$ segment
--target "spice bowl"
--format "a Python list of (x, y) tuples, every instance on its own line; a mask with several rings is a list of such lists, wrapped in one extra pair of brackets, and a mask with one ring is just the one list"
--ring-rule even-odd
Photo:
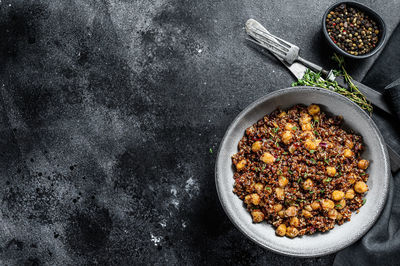
[[(362, 59), (370, 57), (378, 52), (383, 47), (386, 40), (386, 27), (383, 19), (372, 9), (360, 3), (351, 1), (342, 1), (334, 4), (327, 9), (323, 16), (322, 23), (323, 33), (329, 44), (336, 52), (344, 56), (355, 59)], [(348, 12), (347, 14), (340, 12), (346, 9), (354, 9), (356, 13)], [(336, 17), (337, 21), (332, 16)]]

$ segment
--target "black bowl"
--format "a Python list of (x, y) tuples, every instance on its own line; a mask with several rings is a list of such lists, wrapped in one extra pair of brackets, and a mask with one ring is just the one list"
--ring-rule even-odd
[[(378, 52), (383, 46), (386, 40), (386, 27), (384, 22), (382, 18), (374, 11), (370, 8), (362, 4), (356, 2), (350, 1), (339, 2), (334, 4), (328, 8), (323, 16), (322, 23), (323, 31), (324, 35), (328, 42), (334, 50), (342, 55), (355, 59), (362, 59), (370, 57)], [(365, 54), (359, 55), (353, 55), (343, 50), (335, 44), (329, 36), (326, 26), (326, 20), (328, 13), (334, 9), (341, 4), (345, 4), (348, 6), (356, 8), (362, 11), (366, 14), (376, 22), (379, 28), (378, 41), (378, 45), (369, 52)]]

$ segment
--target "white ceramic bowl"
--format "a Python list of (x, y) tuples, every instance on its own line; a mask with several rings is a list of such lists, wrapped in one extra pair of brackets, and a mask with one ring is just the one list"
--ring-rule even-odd
[[(388, 154), (381, 134), (370, 116), (354, 103), (343, 96), (325, 89), (309, 87), (293, 87), (273, 92), (251, 104), (237, 116), (228, 129), (220, 145), (216, 163), (216, 186), (221, 203), (226, 213), (236, 227), (252, 240), (264, 247), (281, 254), (302, 257), (309, 257), (320, 256), (336, 252), (350, 245), (362, 237), (372, 226), (376, 221), (385, 205), (388, 192), (390, 170)], [(345, 126), (352, 129), (357, 133), (361, 134), (366, 147), (362, 156), (371, 162), (368, 171), (370, 176), (368, 182), (369, 190), (365, 197), (367, 202), (361, 207), (359, 214), (353, 213), (351, 220), (325, 233), (317, 233), (292, 239), (285, 237), (276, 236), (273, 226), (265, 222), (254, 224), (242, 201), (232, 192), (234, 183), (231, 156), (237, 152), (237, 145), (244, 133), (245, 129), (255, 123), (265, 115), (270, 113), (278, 107), (287, 108), (299, 103), (307, 105), (314, 103), (319, 104), (322, 110), (331, 114), (344, 116)]]

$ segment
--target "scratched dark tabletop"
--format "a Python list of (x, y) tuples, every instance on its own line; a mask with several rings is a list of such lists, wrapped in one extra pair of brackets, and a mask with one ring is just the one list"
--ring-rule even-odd
[[(334, 1), (250, 1), (234, 0), (174, 1), (170, 0), (38, 1), (0, 1), (0, 265), (56, 265), (209, 264), (328, 265), (333, 262), (334, 255), (319, 258), (301, 259), (281, 256), (261, 248), (249, 240), (232, 225), (220, 206), (214, 185), (214, 167), (216, 152), (225, 130), (236, 115), (251, 102), (271, 91), (290, 86), (294, 79), (278, 62), (263, 56), (245, 44), (244, 22), (249, 18), (257, 19), (274, 33), (299, 45), (303, 56), (326, 67), (330, 66), (328, 49), (321, 35), (321, 21), (324, 11)], [(374, 63), (385, 67), (384, 52), (368, 60), (349, 63), (350, 72), (358, 81), (367, 76), (368, 82), (381, 89), (392, 80), (378, 80), (379, 70), (374, 70)], [(383, 1), (363, 1), (384, 17), (390, 36), (399, 22), (400, 4), (397, 0)], [(393, 144), (400, 148), (396, 131), (379, 113), (375, 118)], [(398, 63), (398, 57), (387, 56)]]

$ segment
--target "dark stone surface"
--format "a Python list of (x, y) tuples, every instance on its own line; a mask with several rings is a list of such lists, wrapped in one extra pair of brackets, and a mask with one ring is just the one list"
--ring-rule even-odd
[[(0, 152), (0, 264), (4, 265), (151, 264), (228, 264), (315, 265), (332, 264), (334, 255), (310, 259), (299, 259), (280, 256), (258, 247), (244, 236), (231, 224), (219, 204), (214, 185), (214, 161), (219, 142), (231, 120), (249, 103), (270, 91), (289, 86), (294, 79), (277, 62), (263, 56), (245, 44), (244, 22), (251, 16), (268, 26), (272, 32), (299, 44), (305, 57), (318, 63), (328, 64), (328, 55), (320, 31), (321, 16), (331, 1), (316, 1), (307, 8), (304, 1), (175, 1), (93, 1), (4, 1), (0, 1)], [(385, 17), (390, 34), (398, 22), (399, 3), (393, 1), (364, 1)], [(377, 57), (353, 65), (353, 76), (361, 79)]]

